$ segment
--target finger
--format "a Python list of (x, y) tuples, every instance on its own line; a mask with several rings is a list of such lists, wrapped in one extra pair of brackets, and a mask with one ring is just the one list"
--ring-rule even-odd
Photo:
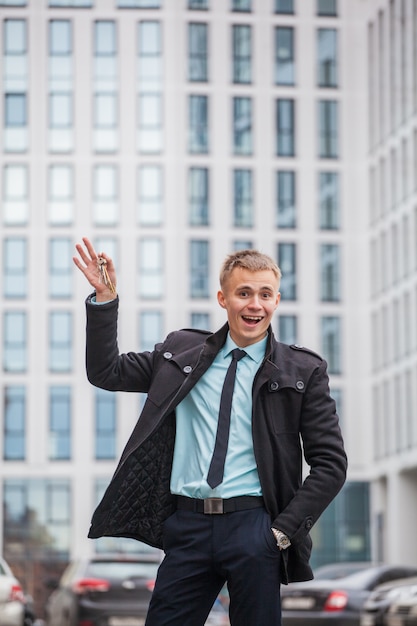
[(94, 247), (91, 242), (87, 237), (83, 237), (82, 240), (90, 256), (91, 260), (96, 260), (98, 255), (97, 254)]

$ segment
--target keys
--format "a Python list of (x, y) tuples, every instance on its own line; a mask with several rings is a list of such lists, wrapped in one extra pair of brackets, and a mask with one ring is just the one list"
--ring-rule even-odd
[(105, 284), (110, 290), (114, 295), (116, 292), (115, 288), (110, 278), (106, 268), (107, 262), (105, 258), (99, 256), (97, 259), (97, 265), (99, 276), (99, 280)]

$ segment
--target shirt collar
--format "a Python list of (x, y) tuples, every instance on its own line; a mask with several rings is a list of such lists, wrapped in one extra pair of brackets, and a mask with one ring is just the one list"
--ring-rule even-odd
[[(259, 341), (244, 348), (243, 348), (249, 357), (253, 360), (258, 363), (262, 360), (265, 354), (266, 346), (268, 337), (266, 336)], [(223, 357), (226, 358), (234, 348), (239, 348), (232, 339), (229, 332), (227, 336), (226, 341), (223, 347)]]

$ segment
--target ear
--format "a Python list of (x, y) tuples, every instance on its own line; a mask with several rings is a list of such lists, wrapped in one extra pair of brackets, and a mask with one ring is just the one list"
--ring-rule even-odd
[(223, 291), (219, 290), (217, 293), (217, 299), (219, 304), (222, 308), (226, 308), (225, 298), (224, 295)]
[(277, 308), (280, 302), (281, 297), (281, 293), (279, 292), (278, 292), (276, 297), (275, 308)]

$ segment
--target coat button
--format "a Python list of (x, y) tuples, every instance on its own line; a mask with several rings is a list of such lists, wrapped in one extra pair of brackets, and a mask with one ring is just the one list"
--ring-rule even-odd
[(166, 359), (171, 359), (173, 355), (172, 354), (172, 353), (167, 351), (167, 353), (166, 351), (163, 355), (163, 357)]
[(306, 530), (310, 530), (312, 528), (313, 524), (311, 519), (307, 519), (305, 523), (305, 526)]
[(272, 381), (274, 382), (271, 382), (270, 386), (270, 390), (272, 391), (276, 391), (279, 387), (279, 383), (276, 381)]
[(192, 367), (189, 365), (188, 365), (183, 368), (184, 373), (188, 374), (189, 373), (192, 371)]
[(300, 380), (296, 382), (296, 388), (301, 391), (302, 390), (303, 390), (305, 386), (303, 381)]

